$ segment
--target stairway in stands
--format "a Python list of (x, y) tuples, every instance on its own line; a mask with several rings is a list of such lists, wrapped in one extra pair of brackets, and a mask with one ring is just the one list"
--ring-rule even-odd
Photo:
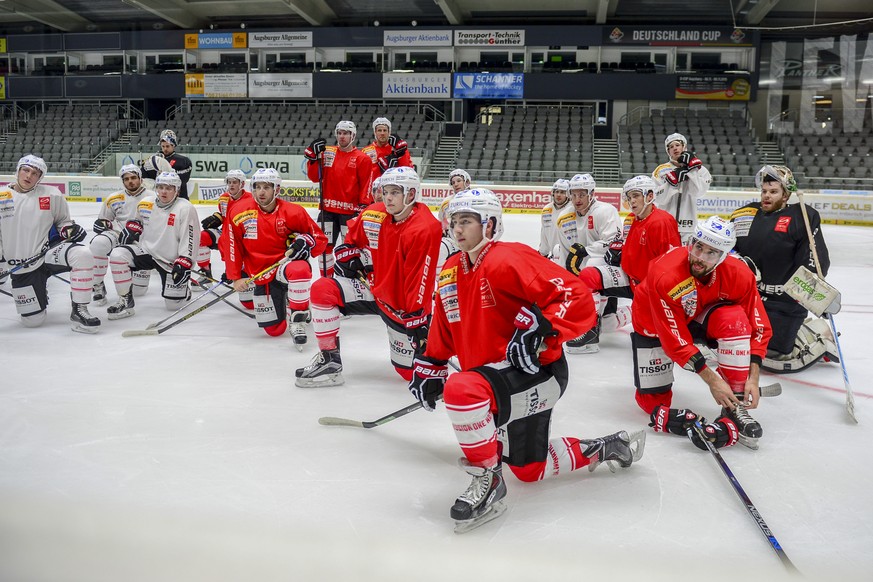
[(595, 139), (593, 150), (593, 174), (599, 186), (621, 186), (621, 181), (619, 151), (616, 139)]
[(455, 167), (458, 151), (463, 138), (461, 137), (450, 137), (444, 135), (440, 137), (438, 145), (433, 155), (429, 166), (426, 173), (426, 177), (429, 182), (447, 182), (449, 174)]
[(782, 150), (776, 142), (766, 141), (756, 141), (756, 152), (760, 157), (761, 163), (769, 165), (785, 165), (785, 160)]

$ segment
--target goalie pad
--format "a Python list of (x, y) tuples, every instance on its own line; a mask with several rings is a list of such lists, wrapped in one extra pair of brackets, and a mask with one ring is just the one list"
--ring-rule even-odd
[(783, 355), (770, 353), (763, 359), (761, 367), (765, 370), (775, 373), (796, 373), (808, 368), (825, 356), (832, 361), (839, 362), (838, 351), (830, 327), (825, 319), (809, 319), (802, 324), (798, 332), (792, 353)]
[(835, 314), (839, 312), (841, 307), (841, 295), (839, 291), (805, 267), (801, 265), (783, 286), (782, 290), (815, 315), (820, 317), (825, 313)]

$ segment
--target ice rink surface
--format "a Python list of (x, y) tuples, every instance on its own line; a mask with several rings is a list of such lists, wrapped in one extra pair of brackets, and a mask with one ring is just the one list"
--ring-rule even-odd
[[(122, 330), (140, 329), (167, 316), (155, 275), (148, 295), (138, 299), (134, 318), (108, 322), (104, 306), (90, 309), (104, 321), (99, 335), (87, 336), (69, 331), (69, 299), (65, 283), (51, 279), (49, 317), (41, 329), (23, 329), (10, 298), (0, 296), (0, 580), (531, 580), (592, 579), (727, 579), (738, 581), (781, 578), (782, 566), (711, 456), (681, 437), (649, 433), (644, 458), (630, 469), (613, 475), (603, 466), (532, 484), (521, 483), (508, 473), (508, 510), (501, 518), (462, 536), (454, 535), (448, 509), (470, 480), (455, 464), (460, 452), (442, 406), (434, 413), (419, 411), (372, 430), (319, 426), (321, 415), (373, 420), (413, 402), (404, 383), (389, 365), (386, 329), (377, 317), (355, 317), (341, 322), (345, 386), (303, 390), (293, 386), (294, 369), (306, 365), (317, 350), (313, 334), (302, 354), (293, 348), (289, 335), (273, 339), (232, 308), (220, 303), (158, 337), (121, 338)], [(828, 280), (843, 292), (843, 310), (836, 318), (861, 424), (848, 420), (840, 366), (822, 363), (796, 376), (762, 376), (762, 383), (781, 381), (784, 394), (765, 400), (754, 414), (766, 433), (757, 452), (737, 445), (721, 453), (796, 567), (811, 579), (873, 580), (873, 360), (865, 344), (873, 340), (873, 228), (824, 225), (833, 265)], [(634, 403), (628, 329), (602, 336), (599, 355), (569, 355), (571, 382), (553, 417), (552, 436), (591, 438), (645, 427), (648, 419)], [(678, 369), (673, 403), (712, 418), (718, 411), (702, 381)], [(537, 215), (505, 215), (505, 239), (536, 244), (539, 228)], [(89, 229), (98, 209), (96, 203), (72, 203), (73, 217)], [(107, 274), (110, 302), (117, 297)]]

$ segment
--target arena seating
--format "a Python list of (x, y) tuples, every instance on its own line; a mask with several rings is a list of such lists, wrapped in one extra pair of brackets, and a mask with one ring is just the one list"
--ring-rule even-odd
[(468, 170), (474, 180), (507, 182), (552, 182), (559, 178), (568, 178), (576, 173), (593, 171), (592, 153), (593, 145), (592, 127), (593, 115), (591, 107), (571, 106), (505, 106), (502, 113), (478, 118), (478, 123), (468, 123), (455, 166)]
[(827, 135), (813, 134), (799, 134), (783, 137), (780, 143), (788, 165), (796, 175), (801, 187), (814, 188), (829, 188), (873, 190), (873, 138), (869, 138), (870, 129), (866, 127), (862, 133), (845, 133), (837, 129)]

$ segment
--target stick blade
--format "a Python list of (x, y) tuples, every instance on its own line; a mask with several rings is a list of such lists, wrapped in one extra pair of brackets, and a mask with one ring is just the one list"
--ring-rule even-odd
[(778, 396), (782, 394), (782, 388), (781, 383), (777, 382), (772, 384), (759, 387), (761, 397), (774, 397)]
[(326, 426), (347, 426), (361, 428), (367, 428), (364, 422), (336, 417), (322, 417), (318, 419), (318, 424)]
[(152, 336), (156, 336), (160, 334), (158, 329), (145, 329), (143, 330), (126, 330), (121, 333), (122, 337)]
[(850, 391), (846, 391), (846, 410), (849, 416), (854, 423), (858, 424), (859, 422), (855, 412), (855, 406), (853, 393)]

